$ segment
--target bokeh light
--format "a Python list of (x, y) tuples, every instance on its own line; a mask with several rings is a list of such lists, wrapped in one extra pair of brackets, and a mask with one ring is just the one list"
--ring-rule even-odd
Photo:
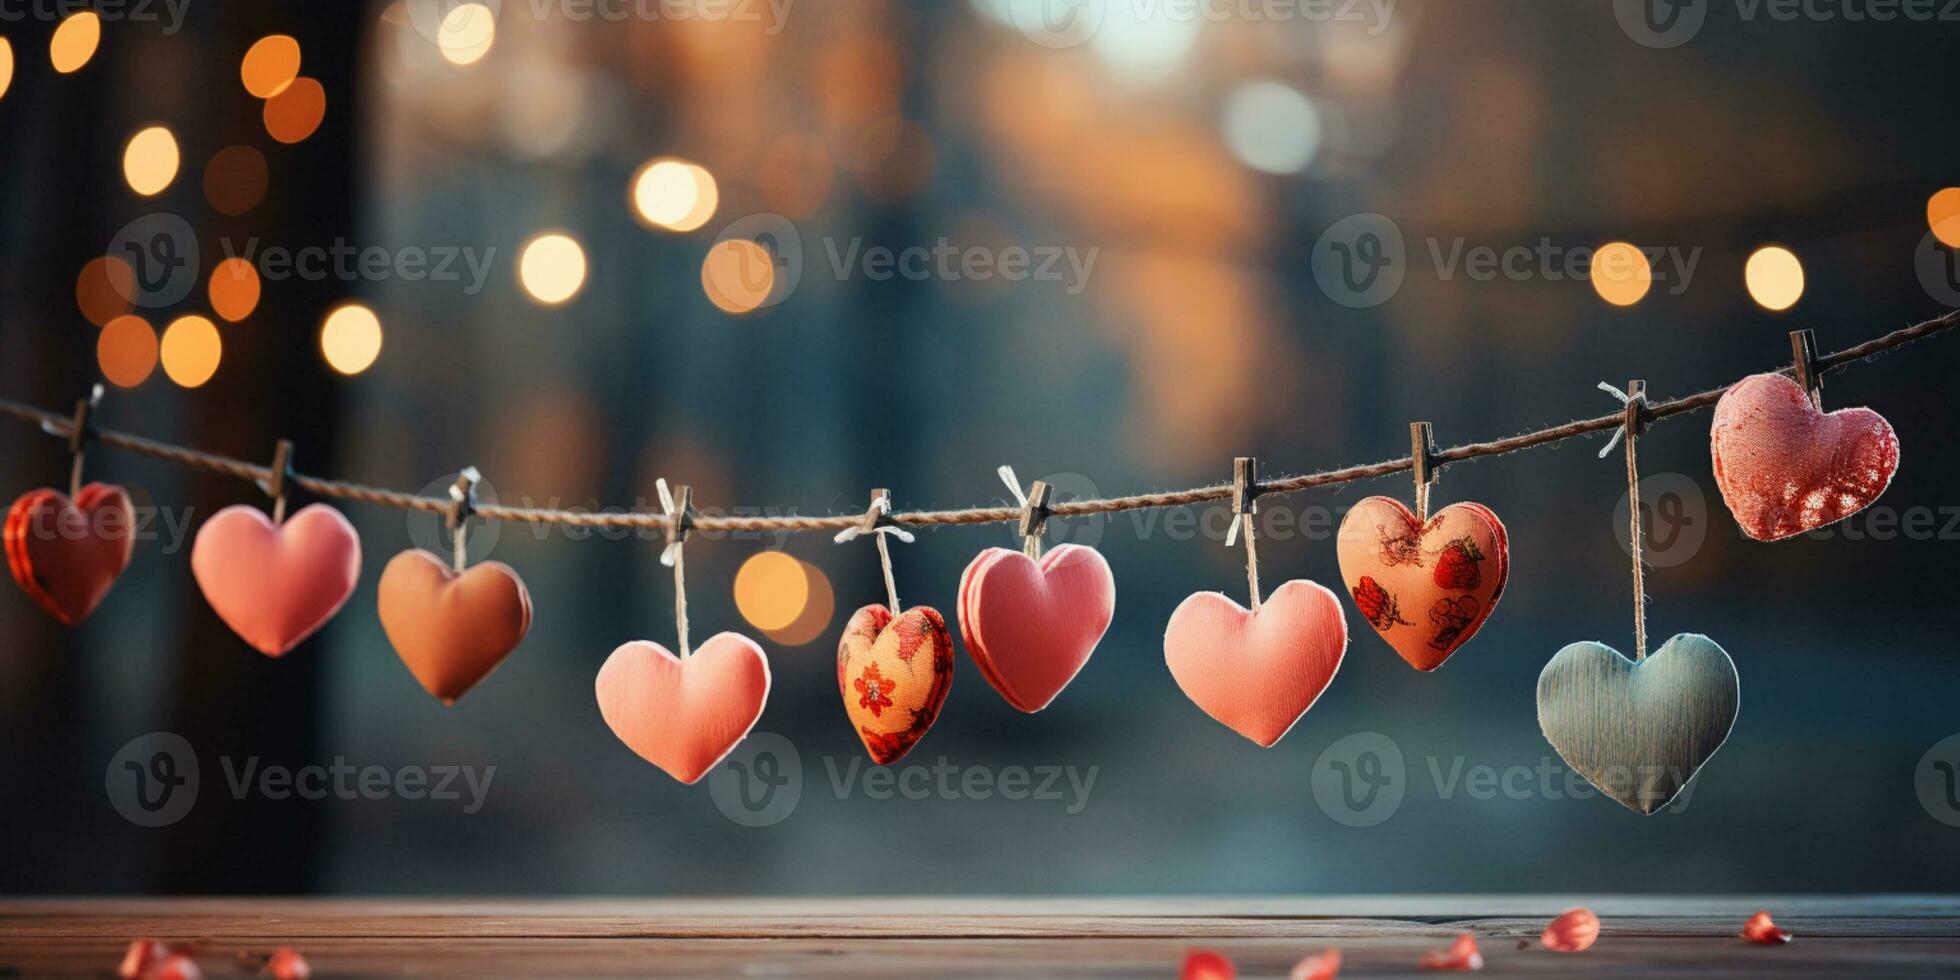
[(256, 98), (269, 99), (284, 91), (298, 76), (301, 66), (301, 48), (296, 39), (287, 35), (271, 35), (258, 40), (248, 50), (241, 63), (241, 79), (246, 90)]
[(703, 167), (677, 159), (656, 159), (643, 166), (634, 179), (632, 194), (635, 210), (641, 219), (652, 226), (678, 232), (692, 231), (702, 226), (712, 217), (718, 205), (719, 191), (713, 175)]
[(1745, 279), (1748, 292), (1758, 304), (1773, 312), (1785, 311), (1795, 305), (1802, 296), (1805, 286), (1805, 274), (1800, 260), (1789, 249), (1779, 246), (1765, 246), (1752, 254), (1746, 264)]
[(553, 305), (567, 301), (581, 289), (586, 275), (586, 257), (579, 243), (566, 234), (553, 232), (538, 235), (524, 245), (519, 258), (519, 279), (524, 290), (539, 303)]
[(151, 126), (137, 132), (126, 145), (123, 158), (124, 175), (131, 189), (141, 196), (153, 196), (167, 188), (174, 179), (180, 167), (180, 153), (176, 139), (168, 128), (161, 126)]
[(230, 257), (219, 262), (214, 268), (209, 281), (208, 294), (214, 314), (226, 321), (237, 322), (249, 316), (257, 306), (261, 296), (261, 280), (256, 270), (250, 262), (240, 257)]
[(215, 324), (207, 318), (197, 315), (187, 315), (177, 319), (166, 328), (161, 341), (159, 351), (162, 368), (171, 380), (185, 388), (196, 388), (209, 381), (218, 369), (222, 355), (222, 342)]
[(1241, 86), (1228, 97), (1224, 110), (1223, 129), (1226, 141), (1235, 157), (1254, 169), (1275, 174), (1293, 174), (1306, 170), (1321, 149), (1322, 129), (1320, 114), (1310, 99), (1295, 89), (1276, 82), (1262, 81)]
[(232, 145), (219, 150), (207, 163), (203, 177), (203, 191), (211, 206), (221, 214), (236, 216), (244, 214), (258, 205), (263, 198), (268, 186), (268, 166), (263, 153), (250, 145)]
[(735, 314), (747, 313), (763, 305), (769, 298), (775, 283), (775, 262), (770, 252), (757, 242), (744, 239), (729, 239), (715, 244), (704, 258), (701, 275), (703, 289), (709, 299), (723, 311)]
[(1948, 247), (1960, 248), (1960, 187), (1948, 187), (1934, 194), (1929, 200), (1927, 210), (1929, 227), (1936, 238)]
[(733, 590), (737, 607), (743, 617), (756, 628), (766, 632), (784, 629), (794, 624), (803, 613), (810, 597), (810, 583), (802, 562), (782, 551), (763, 551), (752, 556), (744, 562), (735, 576)]
[(158, 358), (158, 342), (152, 326), (139, 316), (125, 315), (113, 318), (104, 326), (97, 339), (97, 360), (104, 378), (119, 387), (132, 388), (142, 384), (154, 371)]
[(438, 37), (438, 47), (444, 59), (458, 66), (474, 64), (488, 53), (495, 40), (496, 25), (494, 13), (482, 3), (464, 3), (449, 9), (441, 21)]
[(823, 203), (832, 189), (835, 166), (821, 139), (811, 134), (791, 132), (778, 137), (766, 148), (758, 162), (757, 183), (769, 209), (792, 219), (808, 218)]
[(0, 98), (4, 96), (10, 85), (14, 69), (14, 59), (12, 46), (6, 37), (0, 35)]
[(1170, 4), (1111, 3), (1101, 7), (1103, 18), (1088, 41), (1089, 48), (1121, 77), (1136, 81), (1154, 81), (1169, 75), (1184, 59), (1195, 45), (1205, 18), (1186, 15)]
[(323, 120), (326, 109), (326, 94), (320, 82), (309, 77), (301, 77), (294, 80), (280, 93), (265, 102), (263, 112), (264, 125), (269, 135), (280, 143), (294, 144), (304, 140), (315, 132)]
[(1645, 254), (1632, 244), (1621, 242), (1612, 242), (1600, 247), (1595, 253), (1591, 265), (1591, 281), (1594, 289), (1601, 298), (1612, 305), (1624, 307), (1633, 305), (1645, 297), (1651, 288), (1653, 277), (1651, 266)]
[(783, 646), (801, 646), (826, 637), (835, 611), (835, 594), (828, 577), (815, 565), (801, 561), (807, 584), (808, 597), (802, 611), (792, 623), (778, 630), (764, 631), (773, 643)]
[(134, 273), (129, 264), (118, 256), (104, 256), (93, 259), (84, 266), (76, 280), (76, 299), (79, 310), (89, 322), (98, 326), (104, 326), (117, 317), (130, 311), (132, 305), (130, 297), (136, 294)]
[(320, 335), (321, 350), (329, 366), (341, 374), (352, 376), (363, 372), (377, 360), (382, 347), (383, 331), (377, 316), (371, 309), (359, 304), (347, 304), (334, 310), (325, 318)]
[(91, 59), (100, 42), (101, 24), (99, 16), (92, 11), (82, 11), (67, 17), (56, 29), (51, 38), (49, 47), (51, 65), (57, 73), (71, 73), (80, 69)]

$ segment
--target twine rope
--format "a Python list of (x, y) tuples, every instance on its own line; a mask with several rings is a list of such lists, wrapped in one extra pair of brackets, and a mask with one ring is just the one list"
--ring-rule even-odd
[[(97, 428), (92, 437), (102, 445), (210, 473), (253, 482), (270, 481), (268, 466), (116, 431)], [(667, 514), (618, 508), (589, 511), (483, 504), (474, 514), (484, 520), (587, 528), (664, 529), (670, 520)], [(1623, 428), (1625, 415), (1617, 413), (1571, 422), (1518, 435), (1440, 450), (1432, 458), (1436, 465), (1503, 455), (1576, 437)], [(1228, 483), (1183, 490), (1057, 502), (1049, 510), (1055, 516), (1064, 517), (1182, 506), (1230, 499), (1234, 487)], [(451, 501), (333, 479), (291, 473), (287, 482), (316, 496), (398, 509), (443, 514), (452, 509)], [(824, 516), (762, 516), (704, 515), (693, 520), (694, 528), (714, 532), (782, 531), (786, 532), (847, 531), (863, 522), (860, 514)], [(1816, 359), (1819, 376), (1959, 326), (1960, 309)], [(1261, 493), (1288, 493), (1409, 472), (1414, 459), (1405, 457), (1260, 482)], [(915, 527), (1011, 523), (1021, 518), (1019, 508), (996, 507), (892, 513), (891, 522)], [(30, 405), (0, 398), (0, 414), (36, 425), (50, 435), (69, 438), (75, 429), (73, 419)], [(1647, 423), (1714, 406), (1732, 383), (1648, 406), (1642, 414)], [(1792, 377), (1796, 369), (1785, 363), (1777, 372)]]
[(1646, 612), (1646, 594), (1644, 588), (1643, 533), (1643, 516), (1640, 499), (1637, 457), (1637, 440), (1646, 421), (1648, 410), (1644, 382), (1635, 380), (1623, 391), (1605, 382), (1598, 385), (1600, 389), (1616, 397), (1623, 405), (1623, 424), (1599, 455), (1603, 459), (1624, 436), (1629, 502), (1629, 542), (1632, 565), (1632, 582), (1635, 616), (1635, 662), (1643, 661), (1647, 653)]

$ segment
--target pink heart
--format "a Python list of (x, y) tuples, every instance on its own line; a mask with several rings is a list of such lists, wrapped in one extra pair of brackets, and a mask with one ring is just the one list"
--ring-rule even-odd
[(191, 557), (192, 572), (204, 596), (220, 618), (252, 647), (273, 658), (283, 655), (330, 620), (350, 596), (356, 584), (361, 564), (360, 542), (351, 524), (336, 509), (315, 503), (294, 514), (282, 525), (276, 525), (259, 509), (243, 505), (228, 506), (205, 523), (196, 536)]
[(962, 576), (958, 613), (962, 635), (969, 653), (991, 685), (1014, 707), (1029, 714), (1044, 709), (1085, 665), (1113, 618), (1116, 585), (1106, 560), (1092, 548), (1065, 543), (1047, 552), (1038, 563), (1021, 552), (990, 547), (973, 560)]
[(1852, 515), (1875, 501), (1888, 486), (1901, 458), (1896, 432), (1882, 416), (1868, 408), (1851, 408), (1824, 414), (1813, 405), (1804, 389), (1793, 380), (1777, 373), (1749, 377), (1730, 388), (1717, 404), (1711, 432), (1711, 451), (1715, 478), (1725, 501), (1745, 533), (1756, 540), (1772, 541), (1804, 533)]
[(1313, 582), (1295, 579), (1280, 586), (1255, 613), (1217, 592), (1196, 593), (1182, 602), (1169, 621), (1164, 641), (1166, 661), (1175, 680), (1189, 698), (1213, 718), (1266, 748), (1276, 744), (1321, 695), (1340, 667), (1349, 639), (1340, 603), (1331, 591)]
[(683, 661), (658, 644), (644, 641), (627, 642), (612, 653), (597, 675), (595, 688), (601, 715), (616, 736), (637, 754), (684, 784), (693, 784), (727, 756), (759, 720), (771, 685), (767, 660), (758, 644), (736, 633), (723, 632), (708, 640)]

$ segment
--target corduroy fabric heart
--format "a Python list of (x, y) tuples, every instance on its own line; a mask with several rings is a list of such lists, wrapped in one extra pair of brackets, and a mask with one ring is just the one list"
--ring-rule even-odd
[(359, 576), (361, 553), (359, 539), (350, 523), (335, 508), (313, 503), (277, 526), (261, 510), (243, 505), (228, 506), (205, 523), (194, 540), (191, 559), (193, 575), (211, 607), (230, 628), (255, 649), (270, 657), (282, 656), (329, 621), (351, 595)]
[(46, 612), (65, 625), (75, 626), (93, 612), (131, 561), (137, 524), (128, 495), (118, 486), (93, 483), (82, 488), (73, 502), (57, 490), (43, 488), (23, 495), (11, 507), (4, 523), (4, 547), (10, 572), (23, 591)]
[(895, 617), (887, 605), (873, 604), (856, 611), (847, 625), (839, 643), (837, 678), (846, 711), (874, 763), (887, 766), (903, 757), (936, 721), (952, 684), (954, 664), (951, 639), (941, 614), (929, 607), (914, 607)]
[(1488, 508), (1472, 503), (1456, 503), (1435, 513), (1425, 525), (1398, 499), (1376, 496), (1358, 502), (1343, 521), (1338, 542), (1339, 563), (1349, 594), (1369, 625), (1410, 665), (1421, 671), (1435, 671), (1488, 620), (1503, 592), (1509, 572), (1508, 538), (1502, 524)]
[(989, 683), (1016, 709), (1032, 714), (1047, 707), (1087, 662), (1113, 618), (1116, 585), (1107, 562), (1095, 549), (1066, 543), (1047, 551), (1037, 563), (1019, 551), (993, 547), (979, 554), (963, 573), (958, 607), (959, 623), (966, 649)]
[(1711, 454), (1715, 479), (1726, 504), (1745, 533), (1759, 541), (1773, 541), (1801, 534), (1846, 518), (1874, 502), (1888, 486), (1900, 462), (1900, 446), (1893, 428), (1880, 414), (1865, 407), (1822, 413), (1799, 384), (1781, 374), (1760, 374), (1731, 386), (1717, 404), (1711, 429)]

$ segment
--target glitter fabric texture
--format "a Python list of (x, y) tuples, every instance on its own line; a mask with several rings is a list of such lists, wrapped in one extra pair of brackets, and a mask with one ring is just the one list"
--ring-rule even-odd
[(1801, 534), (1846, 518), (1871, 504), (1884, 492), (1899, 464), (1900, 450), (1896, 432), (1882, 416), (1868, 408), (1851, 408), (1825, 414), (1814, 407), (1802, 387), (1784, 375), (1766, 374), (1747, 378), (1733, 386), (1717, 404), (1711, 435), (1712, 468), (1725, 502), (1744, 532), (1756, 540), (1771, 541)]

